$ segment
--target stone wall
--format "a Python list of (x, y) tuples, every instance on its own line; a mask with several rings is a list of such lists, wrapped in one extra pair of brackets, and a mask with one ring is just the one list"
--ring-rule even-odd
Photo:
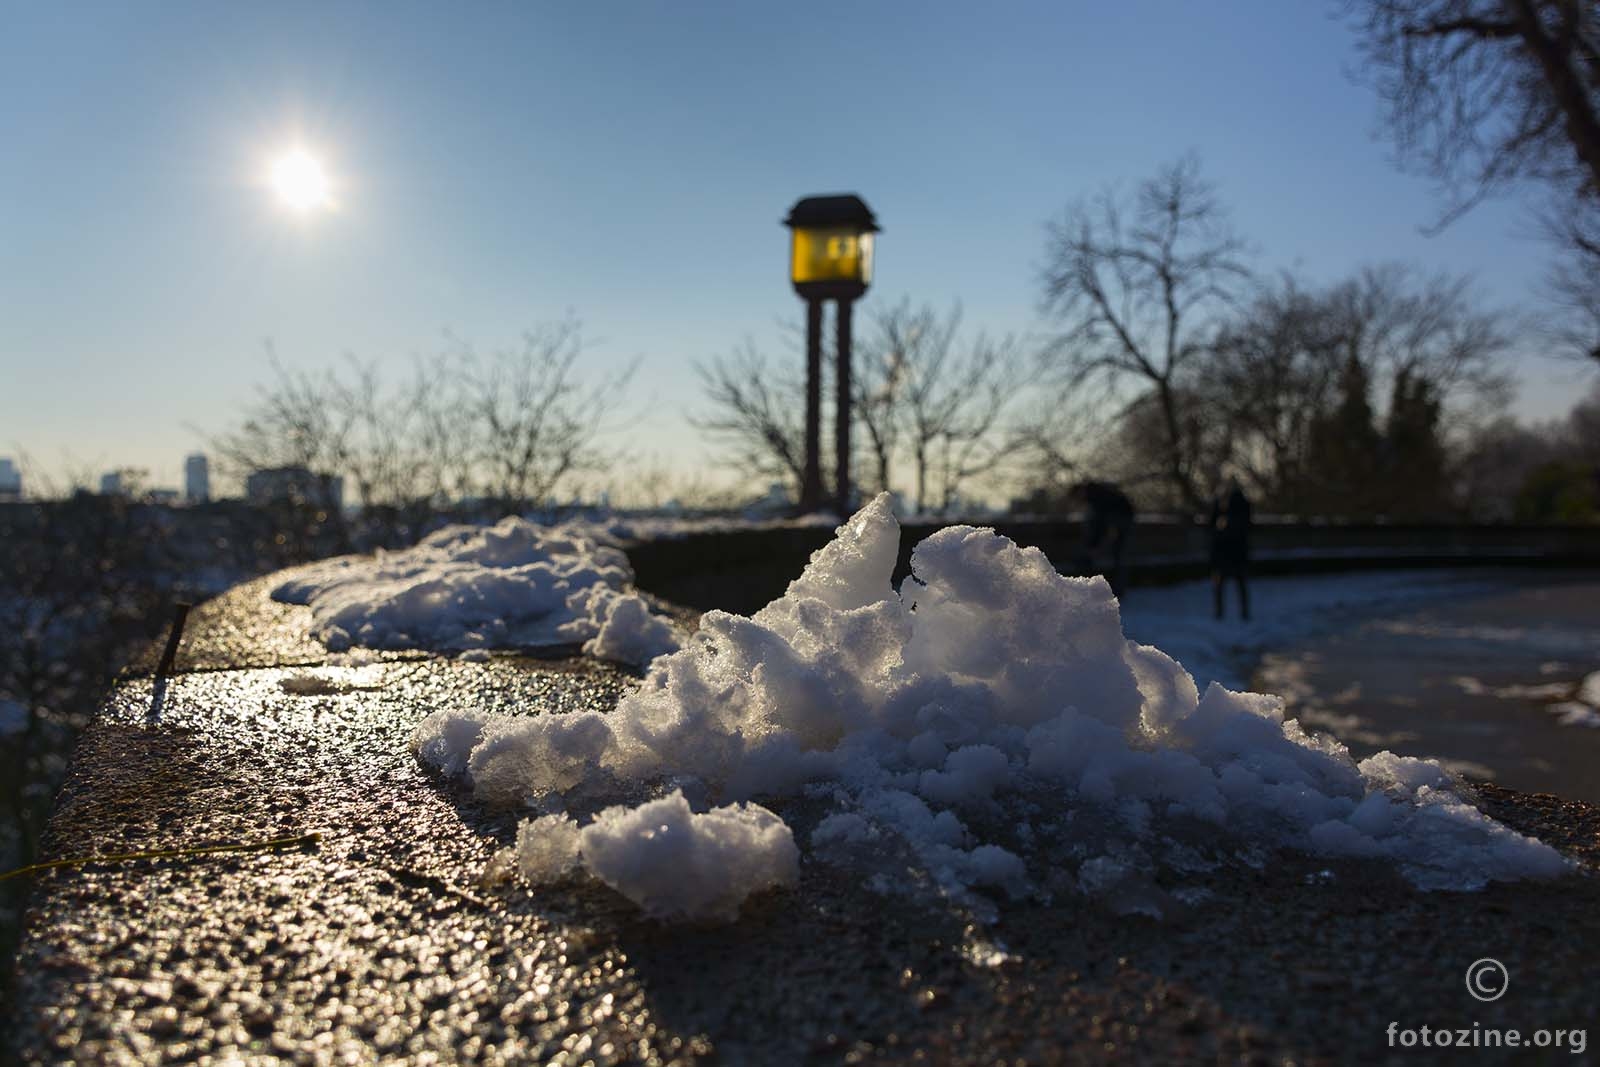
[[(1600, 566), (1600, 528), (1583, 526), (1400, 524), (1284, 523), (1267, 521), (1256, 524), (1252, 534), (1252, 571), (1261, 574), (1310, 573), (1352, 569), (1405, 568), (1476, 565)], [(730, 532), (708, 532), (626, 546), (641, 588), (673, 602), (702, 610), (714, 608), (750, 614), (781, 594), (814, 552), (832, 538), (830, 528), (790, 527)], [(1160, 519), (1138, 522), (1128, 545), (1129, 584), (1160, 584), (1204, 576), (1208, 571), (1206, 530), (1203, 526)], [(1077, 573), (1083, 526), (1076, 521), (1019, 521), (995, 524), (998, 531), (1021, 545), (1040, 548), (1063, 573)], [(898, 578), (908, 573), (911, 548), (939, 526), (906, 525), (903, 532)]]

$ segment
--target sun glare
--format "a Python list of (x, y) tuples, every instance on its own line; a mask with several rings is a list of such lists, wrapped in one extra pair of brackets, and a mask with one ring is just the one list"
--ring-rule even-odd
[(272, 166), (270, 176), (271, 185), (281, 203), (294, 211), (304, 213), (331, 206), (331, 192), (328, 177), (319, 161), (302, 150), (296, 149), (278, 159)]

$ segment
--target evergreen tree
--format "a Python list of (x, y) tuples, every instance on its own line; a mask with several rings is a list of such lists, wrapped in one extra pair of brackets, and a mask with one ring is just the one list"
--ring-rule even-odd
[(1333, 409), (1318, 416), (1310, 430), (1308, 451), (1308, 480), (1314, 488), (1310, 495), (1314, 512), (1332, 516), (1367, 516), (1374, 511), (1375, 482), (1378, 477), (1382, 441), (1376, 426), (1369, 395), (1370, 389), (1367, 370), (1352, 351), (1341, 372), (1338, 390), (1338, 403)]
[(1445, 447), (1440, 435), (1441, 402), (1436, 391), (1428, 381), (1403, 368), (1394, 376), (1384, 444), (1384, 461), (1381, 471), (1381, 493), (1376, 501), (1381, 510), (1394, 517), (1418, 519), (1439, 517), (1449, 510)]

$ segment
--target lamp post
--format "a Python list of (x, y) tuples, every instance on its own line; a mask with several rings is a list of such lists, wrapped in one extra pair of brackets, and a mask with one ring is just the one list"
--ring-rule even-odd
[(791, 229), (791, 282), (807, 306), (807, 378), (805, 440), (805, 464), (800, 501), (801, 511), (817, 511), (823, 500), (820, 464), (821, 338), (822, 304), (829, 299), (836, 301), (837, 352), (836, 435), (836, 508), (841, 517), (848, 514), (850, 499), (851, 326), (853, 302), (864, 294), (871, 281), (874, 233), (880, 232), (875, 217), (865, 203), (856, 195), (831, 195), (802, 198), (793, 207), (783, 223)]

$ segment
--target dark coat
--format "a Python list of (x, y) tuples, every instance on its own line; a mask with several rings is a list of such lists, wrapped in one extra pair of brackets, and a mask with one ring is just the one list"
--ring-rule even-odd
[(1250, 530), (1252, 522), (1251, 506), (1241, 489), (1235, 488), (1226, 497), (1213, 500), (1210, 518), (1211, 542), (1211, 564), (1214, 569), (1229, 573), (1241, 571), (1248, 562)]
[(1090, 481), (1082, 484), (1081, 489), (1088, 511), (1092, 517), (1096, 519), (1125, 522), (1132, 519), (1134, 510), (1131, 500), (1117, 488), (1109, 483)]

